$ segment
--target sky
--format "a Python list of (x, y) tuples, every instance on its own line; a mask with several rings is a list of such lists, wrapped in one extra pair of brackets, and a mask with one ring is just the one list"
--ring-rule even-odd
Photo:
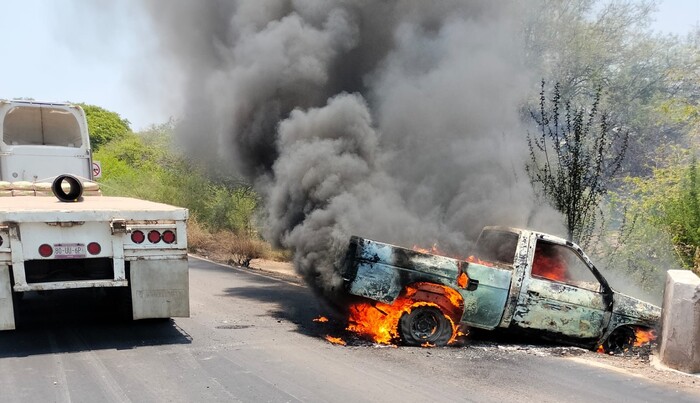
[[(158, 79), (166, 74), (166, 66), (150, 65), (142, 71), (133, 71), (134, 59), (149, 58), (141, 44), (146, 44), (150, 37), (142, 21), (119, 2), (100, 2), (104, 6), (110, 6), (115, 9), (110, 19), (97, 19), (86, 9), (79, 9), (78, 5), (89, 0), (12, 0), (4, 2), (0, 18), (3, 35), (0, 46), (0, 100), (21, 97), (32, 98), (39, 101), (66, 101), (93, 104), (116, 112), (130, 121), (134, 130), (142, 130), (153, 124), (163, 123), (176, 114), (176, 106), (168, 104), (167, 90)], [(658, 32), (683, 35), (700, 23), (700, 0), (666, 0), (660, 3), (652, 29)]]

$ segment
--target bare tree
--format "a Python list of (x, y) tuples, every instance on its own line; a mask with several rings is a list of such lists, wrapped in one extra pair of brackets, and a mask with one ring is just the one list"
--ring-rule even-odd
[(539, 129), (535, 134), (528, 131), (527, 137), (531, 160), (526, 168), (532, 184), (548, 202), (565, 216), (568, 238), (585, 245), (590, 241), (599, 212), (598, 207), (609, 186), (611, 180), (619, 171), (628, 145), (629, 131), (612, 125), (607, 112), (599, 110), (602, 91), (600, 86), (594, 93), (590, 107), (575, 107), (567, 100), (562, 100), (559, 83), (555, 84), (549, 103), (545, 93), (545, 81), (541, 82), (539, 110), (529, 112)]

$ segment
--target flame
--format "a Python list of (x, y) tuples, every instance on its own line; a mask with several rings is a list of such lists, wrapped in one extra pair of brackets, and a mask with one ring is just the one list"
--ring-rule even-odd
[(491, 267), (495, 267), (494, 263), (487, 261), (482, 260), (472, 255), (465, 260), (470, 263), (476, 263), (485, 266)]
[(469, 278), (468, 277), (466, 274), (467, 273), (462, 272), (458, 277), (457, 279), (457, 283), (459, 287), (463, 289), (467, 287)]
[(430, 348), (435, 347), (435, 345), (431, 343), (428, 342), (424, 343), (420, 346), (426, 348)]
[(417, 252), (429, 254), (444, 255), (444, 254), (438, 247), (437, 243), (434, 243), (431, 248), (424, 248), (417, 246), (419, 245), (414, 245), (412, 249)]
[[(655, 329), (650, 329), (639, 327), (634, 327), (635, 336), (635, 340), (632, 347), (641, 347), (652, 342), (656, 340), (657, 336)], [(599, 353), (605, 353), (607, 352), (604, 347), (601, 345), (595, 350)], [(627, 351), (627, 349), (624, 350)]]
[(329, 321), (329, 319), (328, 318), (324, 316), (320, 316), (320, 317), (313, 319), (314, 322), (325, 323)]
[(325, 339), (328, 341), (333, 344), (341, 345), (345, 346), (347, 344), (343, 339), (336, 337), (331, 336), (326, 334)]
[(536, 252), (532, 267), (532, 274), (541, 277), (551, 280), (560, 281), (567, 281), (567, 274), (566, 263), (560, 259), (548, 257), (537, 253)]
[(635, 338), (634, 347), (640, 347), (644, 345), (648, 344), (656, 340), (657, 337), (655, 329), (648, 329), (637, 327), (635, 330)]
[(436, 255), (448, 257), (459, 260), (464, 260), (464, 257), (459, 255), (450, 254), (444, 251), (439, 248), (437, 243), (435, 243), (429, 248), (423, 248), (417, 245), (414, 245), (411, 250), (421, 253)]
[[(399, 340), (398, 324), (401, 317), (406, 313), (410, 313), (413, 308), (421, 306), (431, 306), (441, 308), (436, 303), (417, 300), (413, 298), (419, 290), (417, 287), (420, 283), (415, 286), (408, 286), (405, 292), (391, 304), (371, 301), (362, 301), (351, 304), (349, 309), (348, 330), (380, 344), (391, 344)], [(439, 286), (445, 290), (444, 295), (456, 306), (461, 306), (462, 302), (459, 293), (449, 287)], [(462, 333), (458, 331), (454, 321), (446, 315), (453, 329), (453, 335), (448, 344), (453, 342)]]

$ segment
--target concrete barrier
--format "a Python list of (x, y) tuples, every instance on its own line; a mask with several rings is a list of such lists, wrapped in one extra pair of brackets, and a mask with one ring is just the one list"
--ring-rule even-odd
[(667, 275), (663, 304), (660, 352), (660, 360), (669, 367), (688, 373), (695, 373), (700, 372), (700, 278), (688, 270), (668, 270)]

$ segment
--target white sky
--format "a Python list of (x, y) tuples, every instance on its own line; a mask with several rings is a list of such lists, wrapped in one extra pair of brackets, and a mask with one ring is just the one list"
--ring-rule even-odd
[[(43, 101), (67, 101), (94, 104), (116, 112), (131, 122), (133, 130), (140, 130), (152, 124), (165, 122), (174, 111), (167, 104), (165, 96), (159, 96), (159, 91), (168, 91), (156, 81), (159, 74), (154, 64), (151, 70), (138, 74), (130, 67), (134, 59), (148, 56), (137, 46), (149, 37), (141, 28), (138, 18), (127, 9), (129, 3), (113, 2), (111, 18), (97, 20), (87, 11), (76, 9), (77, 0), (5, 0), (0, 13), (0, 28), (3, 34), (0, 40), (0, 98), (28, 97)], [(660, 4), (653, 30), (665, 33), (684, 35), (700, 22), (700, 0), (665, 0)], [(108, 7), (109, 1), (96, 3)]]

